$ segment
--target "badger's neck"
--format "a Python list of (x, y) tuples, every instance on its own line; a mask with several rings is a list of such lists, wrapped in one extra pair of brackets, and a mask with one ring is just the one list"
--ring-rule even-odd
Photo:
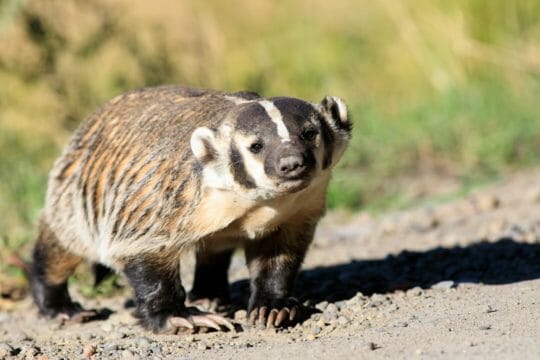
[(320, 176), (306, 188), (298, 192), (282, 196), (278, 198), (261, 201), (255, 201), (243, 196), (236, 191), (208, 188), (204, 190), (190, 217), (189, 231), (201, 238), (212, 234), (218, 237), (234, 237), (257, 238), (279, 227), (284, 221), (300, 217), (307, 219), (318, 219), (324, 212), (325, 208), (326, 192), (329, 176)]
[(211, 188), (206, 188), (201, 192), (200, 197), (190, 217), (191, 221), (188, 225), (189, 230), (201, 238), (209, 234), (217, 232), (225, 228), (237, 219), (245, 215), (254, 205), (252, 201), (240, 196), (235, 192), (230, 190)]

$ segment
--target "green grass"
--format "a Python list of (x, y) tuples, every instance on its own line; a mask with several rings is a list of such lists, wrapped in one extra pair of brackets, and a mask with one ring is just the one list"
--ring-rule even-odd
[(519, 97), (495, 81), (483, 81), (458, 89), (453, 89), (440, 95), (404, 108), (390, 118), (374, 106), (365, 106), (352, 109), (355, 124), (352, 142), (330, 188), (330, 206), (342, 206), (356, 208), (363, 206), (381, 209), (391, 206), (404, 206), (400, 197), (404, 190), (391, 186), (392, 181), (400, 177), (424, 171), (432, 172), (441, 176), (459, 177), (466, 188), (472, 183), (482, 182), (517, 168), (537, 164), (540, 159), (540, 108), (535, 104), (535, 97)]
[(131, 88), (164, 83), (176, 83), (234, 91), (248, 88), (268, 96), (287, 95), (318, 101), (328, 94), (342, 96), (349, 105), (355, 128), (350, 147), (336, 171), (329, 190), (329, 206), (378, 212), (412, 205), (415, 201), (402, 180), (424, 174), (457, 179), (462, 188), (451, 194), (438, 196), (438, 202), (516, 170), (540, 163), (540, 4), (537, 0), (379, 1), (281, 1), (274, 3), (234, 0), (230, 2), (157, 0), (153, 2), (120, 0), (88, 2), (75, 1), (0, 0), (0, 253), (0, 274), (18, 271), (5, 263), (12, 251), (27, 256), (35, 231), (35, 225), (44, 197), (47, 173), (70, 133), (82, 119), (106, 99)]
[(25, 256), (28, 252), (28, 246), (35, 235), (35, 225), (44, 197), (48, 169), (57, 151), (56, 146), (52, 145), (45, 139), (28, 139), (9, 131), (3, 130), (0, 134), (0, 152), (1, 156), (0, 169), (0, 272), (7, 271), (11, 273), (19, 273), (20, 271), (14, 267), (8, 265), (6, 259), (14, 253), (21, 253)]

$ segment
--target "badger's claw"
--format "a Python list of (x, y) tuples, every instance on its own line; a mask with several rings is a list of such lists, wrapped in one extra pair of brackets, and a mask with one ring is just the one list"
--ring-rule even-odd
[(98, 311), (94, 310), (82, 310), (75, 312), (71, 313), (67, 312), (58, 313), (57, 317), (61, 322), (72, 323), (83, 323), (91, 321), (99, 317)]
[(281, 304), (271, 307), (265, 306), (255, 307), (250, 313), (248, 318), (251, 325), (262, 324), (268, 328), (272, 328), (291, 325), (298, 321), (299, 304), (297, 300), (292, 298), (286, 300)]
[(196, 331), (202, 328), (210, 328), (219, 331), (224, 327), (231, 331), (235, 331), (234, 325), (221, 315), (210, 313), (202, 312), (194, 308), (187, 308), (186, 314), (181, 316), (173, 316), (168, 319), (170, 325), (178, 329), (183, 328)]

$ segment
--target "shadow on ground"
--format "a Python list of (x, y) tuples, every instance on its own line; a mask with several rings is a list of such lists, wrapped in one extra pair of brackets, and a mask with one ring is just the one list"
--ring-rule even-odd
[[(503, 238), (495, 242), (479, 242), (463, 247), (444, 248), (440, 247), (421, 252), (403, 251), (397, 255), (389, 255), (383, 259), (369, 260), (354, 260), (350, 263), (304, 270), (298, 277), (296, 294), (302, 301), (309, 300), (315, 303), (325, 300), (332, 302), (351, 298), (358, 292), (368, 295), (375, 293), (386, 293), (418, 287), (427, 288), (444, 280), (452, 280), (456, 283), (504, 284), (540, 278), (540, 244), (529, 244), (517, 242), (510, 238)], [(232, 295), (248, 293), (249, 285), (245, 279), (232, 284)]]

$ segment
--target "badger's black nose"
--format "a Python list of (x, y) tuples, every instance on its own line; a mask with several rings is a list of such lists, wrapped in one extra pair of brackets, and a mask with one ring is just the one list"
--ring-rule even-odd
[(280, 176), (288, 178), (292, 178), (296, 177), (300, 175), (305, 171), (306, 167), (302, 155), (288, 155), (280, 158), (277, 165), (277, 171)]

